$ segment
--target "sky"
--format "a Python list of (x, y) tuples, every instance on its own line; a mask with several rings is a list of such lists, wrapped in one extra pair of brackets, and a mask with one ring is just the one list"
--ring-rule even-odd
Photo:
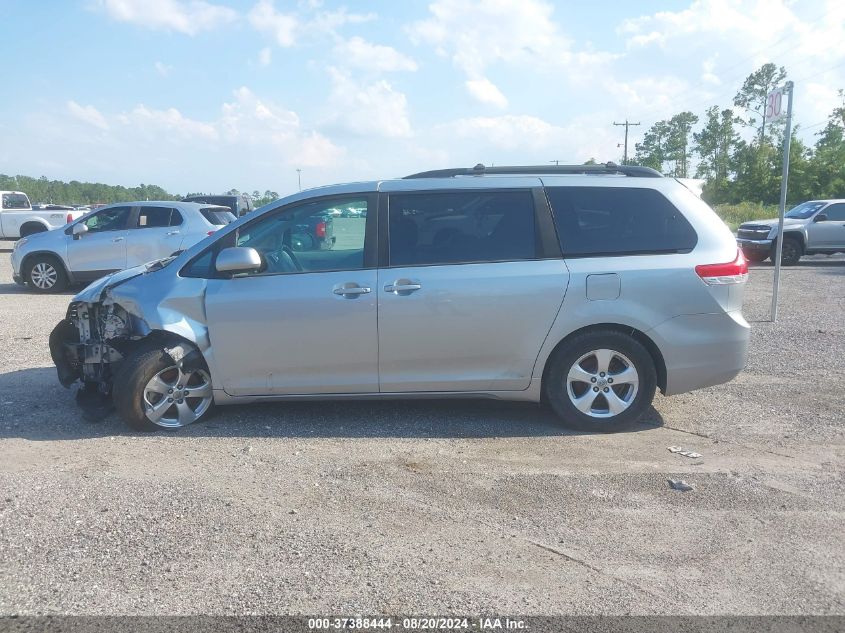
[(630, 129), (629, 154), (650, 124), (687, 109), (702, 117), (710, 105), (728, 107), (745, 77), (766, 61), (785, 66), (795, 85), (795, 120), (801, 137), (812, 144), (845, 87), (845, 3), (840, 0), (724, 0), (605, 2), (530, 0), (355, 0), (0, 0), (0, 57), (4, 90), (0, 99), (0, 173), (127, 185), (157, 184), (174, 193), (270, 190), (285, 194), (304, 188), (339, 182), (391, 178), (429, 169), (476, 165), (573, 163), (622, 159), (623, 129), (612, 122), (640, 122)]

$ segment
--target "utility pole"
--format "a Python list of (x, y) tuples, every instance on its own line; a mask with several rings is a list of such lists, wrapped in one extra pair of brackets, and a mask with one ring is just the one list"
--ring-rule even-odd
[(298, 168), (296, 170), (298, 177), (298, 187), (300, 192), (302, 191), (301, 182), (301, 173), (302, 169)]
[(629, 122), (626, 117), (625, 123), (621, 123), (613, 122), (614, 126), (625, 126), (624, 149), (623, 160), (623, 164), (627, 164), (628, 160), (628, 134), (630, 126), (638, 126), (642, 124), (639, 122), (633, 123)]
[[(775, 267), (771, 308), (771, 321), (776, 323), (778, 314), (778, 301), (783, 239), (784, 214), (786, 201), (789, 169), (789, 163), (791, 140), (794, 83), (788, 80), (782, 90), (788, 94), (788, 101), (786, 117), (786, 125), (783, 144), (782, 174), (779, 207), (779, 217), (774, 260)], [(781, 97), (777, 101), (777, 109), (779, 115), (781, 110)], [(766, 97), (768, 102), (771, 97)]]

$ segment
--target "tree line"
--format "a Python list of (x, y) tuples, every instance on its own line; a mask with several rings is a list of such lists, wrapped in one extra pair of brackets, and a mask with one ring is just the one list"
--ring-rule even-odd
[[(767, 124), (764, 115), (768, 93), (788, 79), (786, 69), (768, 62), (747, 77), (735, 96), (731, 107), (710, 106), (701, 117), (688, 110), (653, 124), (636, 145), (634, 158), (629, 163), (647, 166), (676, 177), (705, 178), (703, 197), (711, 204), (750, 202), (773, 204), (779, 201), (785, 121)], [(810, 199), (837, 198), (845, 197), (845, 92), (839, 90), (842, 101), (830, 114), (824, 128), (815, 134), (816, 140), (811, 146), (796, 137), (801, 125), (793, 125), (790, 154), (788, 200), (790, 204)], [(752, 132), (743, 139), (741, 133), (743, 129)]]
[[(0, 174), (0, 190), (13, 190), (25, 192), (33, 204), (46, 203), (73, 205), (107, 204), (143, 200), (180, 200), (183, 196), (168, 192), (160, 186), (143, 184), (134, 187), (75, 181), (66, 182), (58, 180), (49, 180), (44, 176), (37, 178), (22, 175), (14, 176)], [(262, 206), (279, 198), (279, 193), (267, 189), (263, 194), (256, 190), (250, 194), (256, 207)], [(232, 189), (225, 193), (238, 194), (238, 190)]]

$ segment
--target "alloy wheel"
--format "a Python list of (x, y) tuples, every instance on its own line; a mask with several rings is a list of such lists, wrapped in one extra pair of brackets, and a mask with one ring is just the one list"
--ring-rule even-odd
[(39, 262), (34, 265), (31, 270), (30, 277), (31, 282), (38, 288), (42, 290), (48, 290), (54, 286), (58, 279), (58, 273), (56, 269), (52, 264), (45, 262)]
[(210, 376), (205, 370), (199, 369), (185, 373), (178, 366), (174, 365), (160, 371), (152, 377), (145, 387), (143, 393), (143, 403), (145, 415), (152, 423), (165, 428), (179, 428), (195, 422), (208, 410), (212, 403), (213, 395)]
[(595, 418), (608, 418), (618, 415), (628, 409), (636, 397), (639, 387), (639, 376), (635, 366), (626, 356), (617, 351), (608, 349), (597, 349), (582, 355), (569, 369), (566, 379), (566, 391), (571, 402), (582, 413)]

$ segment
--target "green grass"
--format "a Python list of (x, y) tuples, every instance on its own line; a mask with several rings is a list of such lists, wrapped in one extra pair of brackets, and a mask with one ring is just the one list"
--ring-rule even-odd
[(747, 221), (768, 219), (777, 217), (778, 213), (778, 209), (776, 205), (763, 205), (758, 203), (748, 202), (742, 202), (737, 204), (721, 204), (714, 207), (715, 212), (729, 225), (732, 231), (736, 231), (740, 224)]

